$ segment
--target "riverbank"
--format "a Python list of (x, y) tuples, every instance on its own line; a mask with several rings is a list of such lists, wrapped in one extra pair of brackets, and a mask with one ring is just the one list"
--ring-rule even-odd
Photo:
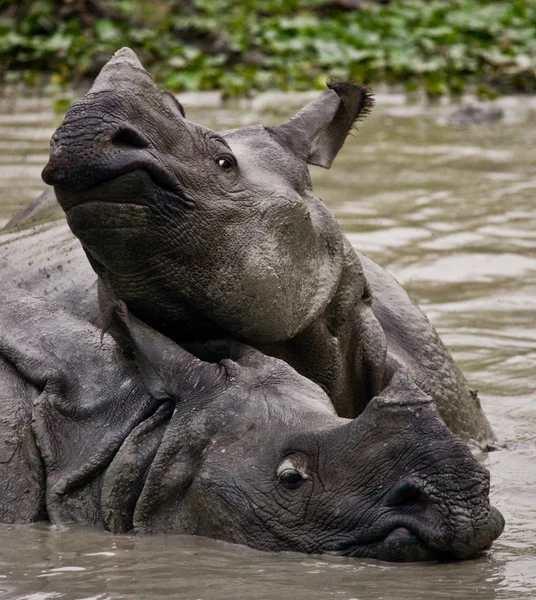
[(170, 2), (141, 0), (45, 0), (31, 3), (14, 3), (0, 10), (0, 72), (5, 84), (17, 82), (47, 84), (63, 87), (93, 78), (112, 53), (124, 44), (133, 48), (161, 86), (174, 91), (221, 90), (224, 96), (246, 96), (255, 91), (272, 89), (299, 90), (324, 87), (326, 77), (347, 78), (362, 82), (399, 84), (409, 91), (424, 90), (428, 95), (459, 94), (470, 87), (482, 97), (492, 97), (501, 92), (536, 92), (536, 0), (394, 0), (390, 2), (362, 2), (360, 10), (348, 10), (328, 0), (280, 0), (236, 2), (232, 0), (191, 0)]

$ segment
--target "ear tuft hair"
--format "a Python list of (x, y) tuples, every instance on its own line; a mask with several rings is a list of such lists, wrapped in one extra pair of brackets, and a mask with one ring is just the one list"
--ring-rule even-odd
[(279, 144), (289, 149), (297, 156), (304, 159), (307, 163), (326, 168), (330, 167), (350, 132), (355, 126), (356, 122), (367, 116), (370, 112), (374, 103), (372, 91), (368, 87), (348, 81), (331, 80), (327, 85), (328, 89), (313, 100), (288, 121), (279, 126), (266, 129)]
[[(358, 84), (350, 80), (339, 80), (334, 78), (327, 81), (327, 87), (333, 90), (341, 97), (343, 105), (345, 105), (345, 98), (352, 96), (354, 100), (353, 110), (348, 110), (349, 113), (354, 115), (352, 122), (352, 127), (355, 128), (357, 123), (367, 117), (370, 113), (375, 103), (374, 93), (372, 89), (366, 85)], [(361, 95), (356, 98), (355, 91), (356, 87), (361, 91)], [(347, 92), (351, 90), (353, 94)]]
[(351, 90), (355, 99), (355, 92), (356, 88), (361, 91), (361, 96), (357, 100), (354, 110), (356, 115), (353, 122), (354, 124), (362, 120), (369, 115), (374, 106), (374, 91), (366, 85), (360, 84), (353, 81), (338, 79), (330, 79), (327, 83), (328, 88), (336, 92), (339, 97), (343, 99), (350, 95), (347, 91)]

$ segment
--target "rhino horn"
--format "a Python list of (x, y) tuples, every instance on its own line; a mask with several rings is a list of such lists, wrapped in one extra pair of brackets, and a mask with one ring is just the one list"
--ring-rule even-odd
[(115, 91), (121, 88), (128, 89), (135, 83), (139, 86), (142, 81), (151, 88), (157, 89), (157, 88), (151, 76), (144, 68), (135, 53), (129, 47), (124, 47), (117, 51), (101, 70), (88, 93), (91, 94), (106, 91)]

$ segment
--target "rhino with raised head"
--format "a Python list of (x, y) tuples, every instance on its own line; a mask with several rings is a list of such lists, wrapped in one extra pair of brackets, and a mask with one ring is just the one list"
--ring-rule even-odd
[(102, 340), (99, 329), (42, 299), (0, 294), (0, 398), (2, 405), (0, 463), (0, 523), (25, 523), (46, 519), (57, 525), (73, 523), (100, 524), (112, 532), (171, 533), (196, 534), (272, 551), (285, 550), (406, 561), (473, 557), (490, 546), (504, 528), (503, 517), (489, 503), (489, 474), (472, 456), (467, 446), (447, 429), (430, 399), (399, 369), (381, 394), (371, 400), (362, 414), (353, 420), (338, 417), (325, 391), (283, 362), (236, 341), (217, 340), (185, 349), (131, 316), (123, 305), (115, 309), (114, 324), (136, 361), (127, 359), (107, 333)]
[(479, 403), (427, 319), (390, 275), (350, 246), (329, 210), (312, 191), (307, 164), (330, 167), (354, 122), (372, 107), (368, 90), (347, 82), (335, 82), (289, 121), (277, 127), (251, 126), (218, 133), (186, 119), (181, 106), (169, 95), (160, 92), (131, 49), (121, 49), (103, 69), (86, 97), (73, 105), (51, 141), (50, 160), (43, 173), (44, 180), (53, 186), (72, 230), (79, 239), (99, 279), (101, 308), (123, 299), (136, 316), (179, 342), (226, 336), (245, 342), (272, 356), (280, 358), (326, 390), (340, 416), (355, 417), (389, 384), (394, 373), (402, 366), (417, 385), (433, 399), (450, 430), (483, 449), (495, 439)]

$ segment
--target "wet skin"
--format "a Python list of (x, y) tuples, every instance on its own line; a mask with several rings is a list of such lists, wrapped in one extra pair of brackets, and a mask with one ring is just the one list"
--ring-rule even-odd
[(3, 412), (0, 430), (12, 451), (0, 463), (0, 522), (25, 523), (46, 519), (59, 526), (71, 523), (100, 524), (112, 532), (169, 533), (196, 534), (271, 551), (297, 551), (402, 561), (470, 558), (487, 549), (503, 530), (503, 516), (489, 504), (489, 474), (472, 456), (466, 445), (446, 428), (432, 402), (400, 368), (387, 388), (370, 402), (362, 415), (352, 420), (337, 417), (327, 394), (284, 362), (238, 342), (221, 340), (181, 347), (128, 313), (124, 304), (115, 307), (113, 321), (134, 359), (127, 358), (111, 337), (91, 325), (50, 302), (16, 294), (0, 294), (0, 388)]
[(330, 166), (355, 120), (371, 109), (369, 91), (346, 82), (336, 83), (280, 127), (254, 126), (219, 133), (187, 120), (181, 108), (171, 96), (160, 93), (131, 50), (123, 49), (105, 66), (88, 95), (72, 107), (52, 140), (50, 161), (42, 175), (53, 186), (73, 233), (78, 237), (99, 280), (101, 309), (106, 312), (118, 298), (126, 302), (133, 314), (176, 341), (201, 340), (224, 336), (245, 342), (270, 355), (281, 359), (326, 390), (340, 416), (355, 417), (389, 384), (394, 373), (402, 366), (417, 386), (432, 398), (449, 428), (471, 444), (484, 449), (494, 442), (493, 433), (476, 397), (423, 313), (411, 303), (406, 293), (385, 271), (350, 246), (327, 207), (313, 193), (306, 164)]

